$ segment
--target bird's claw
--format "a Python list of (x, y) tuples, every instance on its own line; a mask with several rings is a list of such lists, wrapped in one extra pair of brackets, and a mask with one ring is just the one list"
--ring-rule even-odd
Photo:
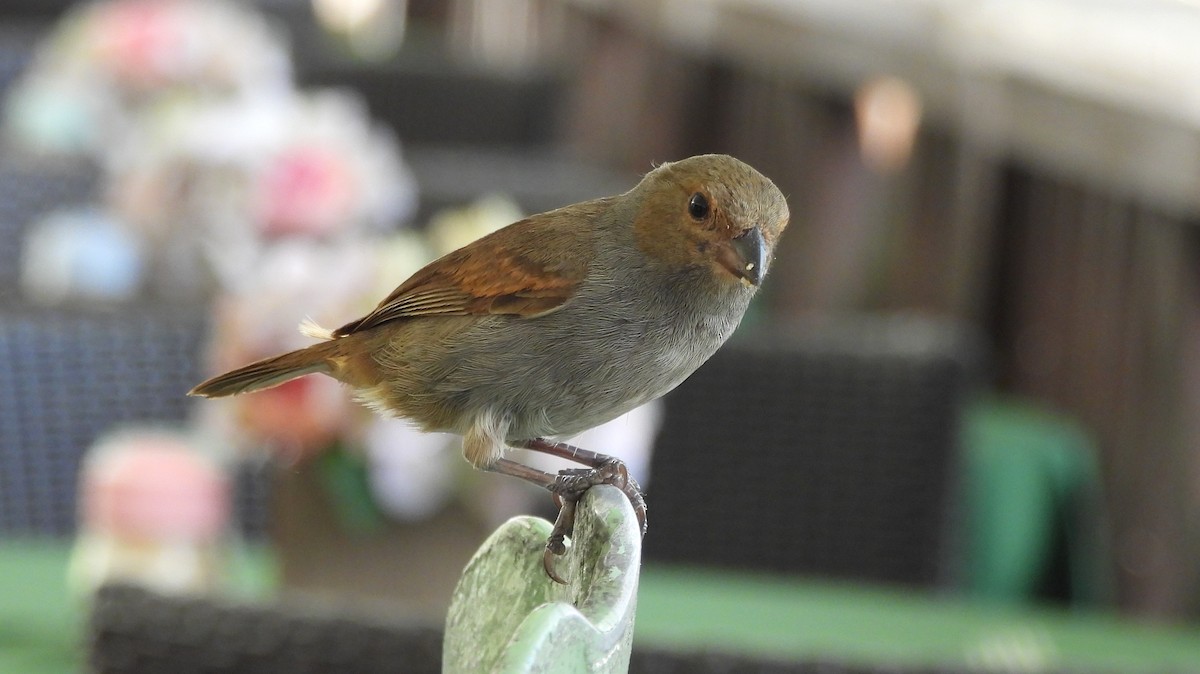
[(544, 570), (551, 579), (560, 584), (566, 584), (565, 580), (555, 570), (555, 558), (560, 557), (566, 553), (565, 540), (573, 534), (577, 499), (564, 501), (560, 510), (551, 533), (547, 541), (543, 557)]
[(620, 489), (629, 499), (637, 517), (641, 534), (645, 535), (647, 529), (646, 518), (646, 504), (639, 484), (629, 474), (624, 462), (614, 458), (610, 458), (594, 468), (565, 469), (559, 472), (554, 483), (550, 488), (555, 503), (560, 509), (543, 556), (544, 570), (552, 580), (561, 584), (566, 582), (554, 571), (554, 558), (564, 555), (566, 551), (565, 540), (573, 535), (577, 502), (592, 487), (603, 484), (613, 485)]
[(630, 501), (633, 508), (639, 524), (640, 534), (644, 537), (647, 531), (647, 507), (642, 490), (637, 481), (630, 477), (627, 487), (622, 490)]
[(567, 581), (558, 575), (554, 567), (557, 558), (556, 553), (552, 552), (549, 541), (543, 555), (543, 564), (545, 572), (551, 580), (559, 584), (566, 585)]

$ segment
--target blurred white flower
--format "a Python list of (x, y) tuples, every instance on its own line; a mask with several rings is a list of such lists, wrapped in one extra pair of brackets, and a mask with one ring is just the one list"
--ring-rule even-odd
[(382, 235), (405, 223), (416, 207), (416, 183), (402, 159), (398, 142), (388, 130), (372, 123), (358, 97), (337, 90), (312, 93), (260, 96), (202, 104), (186, 101), (163, 105), (135, 142), (109, 158), (110, 205), (158, 250), (169, 249), (180, 251), (175, 257), (203, 257), (221, 286), (232, 287), (255, 267), (266, 246), (281, 238), (306, 237), (326, 240)]
[(84, 154), (99, 158), (127, 141), (126, 137), (140, 126), (142, 117), (158, 103), (183, 91), (193, 99), (226, 99), (290, 89), (292, 78), (288, 49), (282, 33), (246, 4), (219, 0), (119, 0), (83, 4), (72, 9), (38, 50), (31, 67), (10, 92), (6, 113), (8, 134), (20, 146), (37, 153)]
[(361, 239), (320, 242), (302, 239), (289, 239), (265, 249), (253, 268), (237, 277), (228, 294), (222, 297), (222, 317), (231, 321), (235, 339), (266, 355), (312, 343), (298, 332), (297, 325), (307, 317), (320, 324), (335, 327), (356, 317), (360, 307), (369, 302), (368, 295), (375, 288), (379, 256), (373, 242)]
[(461, 443), (459, 436), (442, 433), (423, 433), (406, 420), (375, 417), (367, 425), (364, 435), (364, 448), (370, 467), (369, 478), (373, 495), (383, 510), (393, 516), (408, 520), (420, 519), (434, 514), (453, 496), (457, 471), (466, 466), (457, 450)]

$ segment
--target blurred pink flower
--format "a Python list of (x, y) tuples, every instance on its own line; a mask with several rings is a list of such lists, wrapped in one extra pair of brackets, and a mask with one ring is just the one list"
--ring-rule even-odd
[(289, 148), (282, 151), (264, 171), (260, 184), (260, 218), (264, 233), (270, 236), (301, 234), (321, 236), (334, 233), (355, 215), (357, 197), (357, 181), (347, 157), (327, 147), (308, 145)]
[(147, 90), (169, 84), (178, 74), (178, 65), (183, 57), (180, 48), (184, 43), (181, 3), (164, 0), (125, 0), (98, 6), (96, 19), (97, 57), (110, 66), (117, 78), (134, 89)]
[(230, 512), (230, 487), (227, 477), (215, 463), (197, 451), (182, 436), (154, 431), (141, 431), (121, 434), (102, 441), (86, 462), (82, 480), (81, 517), (86, 530), (108, 534), (129, 541), (185, 540), (190, 541), (213, 541), (225, 532)]

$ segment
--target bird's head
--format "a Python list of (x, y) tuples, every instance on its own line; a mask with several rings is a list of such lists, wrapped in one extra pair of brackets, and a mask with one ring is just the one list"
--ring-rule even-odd
[(671, 268), (710, 268), (718, 282), (758, 286), (767, 273), (775, 246), (789, 219), (788, 206), (782, 193), (770, 180), (748, 165), (728, 155), (701, 155), (659, 166), (645, 176), (633, 192), (641, 198), (633, 224), (634, 236), (639, 248), (649, 256)]

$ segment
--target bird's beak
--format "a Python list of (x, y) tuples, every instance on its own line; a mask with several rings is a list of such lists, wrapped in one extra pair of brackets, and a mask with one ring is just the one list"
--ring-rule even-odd
[(720, 264), (737, 277), (756, 287), (761, 282), (765, 269), (768, 253), (767, 246), (758, 227), (752, 227), (733, 239), (726, 245), (719, 248), (717, 259)]

